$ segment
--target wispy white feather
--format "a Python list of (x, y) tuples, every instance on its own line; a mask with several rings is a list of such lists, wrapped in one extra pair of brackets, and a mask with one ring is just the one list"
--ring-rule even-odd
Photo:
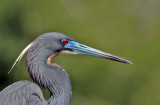
[(18, 61), (18, 63), (19, 63), (23, 56), (33, 44), (33, 42), (29, 44), (20, 54), (12, 66), (9, 72), (7, 73), (10, 73)]

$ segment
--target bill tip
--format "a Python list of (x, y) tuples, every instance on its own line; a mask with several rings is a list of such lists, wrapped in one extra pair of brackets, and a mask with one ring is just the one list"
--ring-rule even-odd
[(134, 64), (132, 62), (128, 61), (125, 63), (130, 64)]

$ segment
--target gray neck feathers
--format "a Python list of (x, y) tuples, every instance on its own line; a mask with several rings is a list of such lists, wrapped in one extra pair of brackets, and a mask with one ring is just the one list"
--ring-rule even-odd
[(57, 65), (51, 66), (48, 65), (47, 62), (48, 57), (55, 53), (51, 51), (43, 48), (39, 43), (35, 43), (28, 51), (27, 58), (27, 65), (29, 73), (32, 79), (39, 85), (44, 88), (49, 90), (51, 94), (51, 96), (49, 100), (48, 101), (48, 105), (68, 105), (70, 104), (71, 94), (71, 85), (70, 80), (68, 75), (64, 70), (64, 69)]

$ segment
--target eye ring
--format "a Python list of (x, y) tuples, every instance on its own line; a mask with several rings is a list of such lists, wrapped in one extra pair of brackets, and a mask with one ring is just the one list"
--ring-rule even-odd
[(62, 42), (64, 45), (68, 44), (68, 40), (64, 39), (63, 38)]

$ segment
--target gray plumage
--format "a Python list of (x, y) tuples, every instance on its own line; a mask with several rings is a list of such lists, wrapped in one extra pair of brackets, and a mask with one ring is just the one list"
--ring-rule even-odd
[[(48, 33), (41, 35), (37, 38), (30, 44), (24, 49), (12, 67), (13, 68), (15, 64), (19, 61), (27, 50), (28, 50), (27, 59), (27, 65), (28, 71), (31, 77), (35, 83), (26, 80), (17, 82), (7, 87), (3, 90), (0, 93), (0, 105), (70, 105), (70, 103), (72, 92), (71, 83), (68, 75), (63, 68), (62, 68), (58, 65), (54, 63), (51, 63), (51, 59), (57, 56), (58, 55), (66, 53), (75, 54), (84, 54), (114, 60), (125, 63), (131, 63), (129, 61), (119, 57), (92, 48), (81, 44), (75, 41), (71, 38), (65, 35), (60, 33), (52, 32), (53, 33)], [(43, 94), (39, 86), (48, 90), (49, 91), (51, 96), (48, 100), (44, 99)]]
[[(23, 81), (17, 82), (9, 86), (0, 92), (0, 105), (68, 105), (70, 104), (71, 94), (71, 87), (70, 80), (67, 73), (64, 70), (64, 69), (57, 65), (51, 66), (50, 67), (47, 63), (47, 58), (52, 55), (58, 53), (63, 49), (64, 49), (62, 45), (58, 40), (67, 39), (73, 40), (72, 39), (62, 34), (58, 33), (47, 33), (40, 36), (36, 39), (33, 41), (33, 45), (29, 48), (27, 56), (27, 63), (28, 71), (33, 80), (37, 83), (37, 84), (27, 81)], [(51, 97), (47, 100), (45, 100), (39, 86), (37, 85), (39, 85), (44, 88), (49, 90), (51, 94)]]
[(29, 81), (25, 80), (23, 81), (15, 82), (15, 83), (11, 85), (6, 88), (1, 92), (0, 93), (0, 105), (47, 105), (45, 100), (43, 96), (43, 94), (39, 86), (34, 83), (33, 83)]

